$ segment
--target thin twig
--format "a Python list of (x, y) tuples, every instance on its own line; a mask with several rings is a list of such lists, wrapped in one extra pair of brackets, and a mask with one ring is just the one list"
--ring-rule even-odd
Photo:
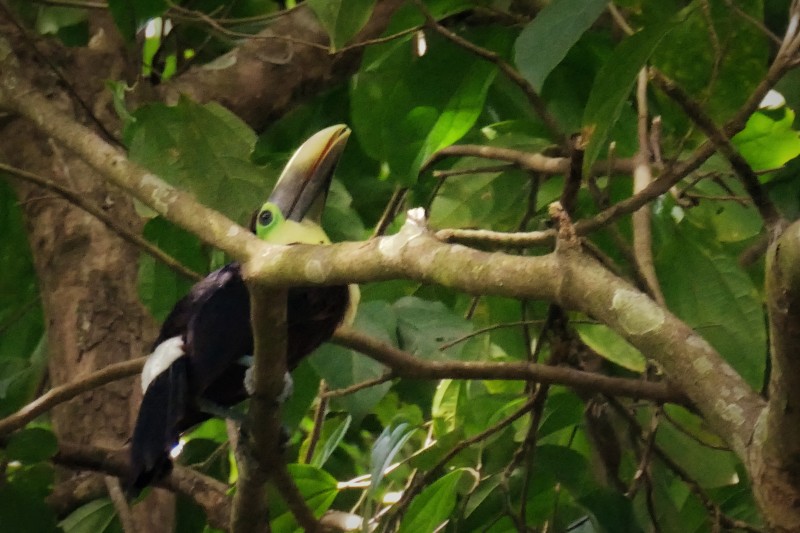
[(447, 178), (457, 176), (469, 175), (487, 173), (502, 172), (515, 167), (510, 164), (501, 164), (499, 165), (494, 165), (479, 167), (442, 170), (434, 170), (431, 175), (435, 178)]
[(776, 236), (783, 228), (785, 221), (775, 205), (764, 190), (757, 176), (749, 164), (733, 145), (723, 129), (717, 128), (713, 121), (696, 101), (672, 80), (657, 70), (651, 69), (653, 81), (659, 88), (681, 107), (689, 118), (705, 133), (727, 160), (743, 184), (746, 191), (752, 199), (770, 234)]
[(334, 343), (353, 349), (391, 368), (397, 377), (407, 377), (417, 379), (473, 379), (516, 380), (565, 385), (580, 390), (603, 393), (613, 395), (650, 399), (654, 401), (675, 403), (685, 405), (689, 404), (688, 400), (670, 384), (633, 379), (619, 378), (557, 366), (520, 362), (490, 363), (483, 362), (441, 361), (422, 360), (381, 341), (350, 329), (342, 327), (338, 329), (333, 338)]
[(321, 380), (319, 386), (317, 397), (318, 401), (315, 411), (313, 424), (311, 433), (309, 437), (309, 444), (302, 462), (305, 464), (310, 464), (313, 458), (316, 447), (320, 439), (322, 433), (322, 429), (327, 411), (328, 401), (328, 397), (325, 395), (327, 391), (327, 387), (325, 380)]
[[(740, 520), (734, 519), (722, 513), (719, 506), (691, 476), (660, 447), (654, 443), (651, 451), (690, 488), (691, 492), (695, 494), (712, 517), (719, 517), (720, 522), (726, 527), (736, 529), (741, 529), (751, 533), (764, 533), (764, 530)], [(615, 398), (608, 398), (609, 402), (636, 432), (636, 436), (641, 442), (646, 442), (646, 434), (634, 415)]]
[(413, 485), (408, 487), (404, 492), (402, 497), (392, 512), (392, 522), (400, 519), (413, 498), (420, 490), (430, 482), (440, 469), (464, 450), (471, 446), (488, 438), (504, 429), (527, 413), (533, 404), (533, 400), (530, 399), (518, 409), (503, 419), (479, 433), (458, 443), (433, 466), (424, 474), (418, 477)]
[(29, 422), (56, 406), (69, 400), (80, 394), (87, 392), (105, 384), (139, 374), (147, 358), (146, 356), (135, 359), (109, 365), (82, 378), (51, 389), (46, 393), (24, 406), (16, 412), (0, 420), (0, 437), (25, 426)]
[(380, 219), (376, 225), (372, 235), (372, 238), (378, 237), (384, 234), (395, 218), (400, 207), (406, 196), (407, 188), (403, 187), (397, 187), (394, 191), (382, 214)]
[(194, 281), (201, 280), (203, 276), (186, 267), (180, 262), (139, 235), (130, 231), (85, 198), (85, 196), (66, 188), (54, 181), (44, 177), (0, 162), (0, 171), (6, 172), (12, 177), (26, 181), (53, 192), (64, 198), (72, 204), (93, 216), (121, 238), (128, 242), (162, 263), (180, 275)]
[[(647, 291), (659, 304), (666, 305), (657, 276), (653, 260), (653, 250), (651, 220), (652, 211), (649, 203), (632, 214), (633, 238), (633, 250), (635, 261), (635, 266), (646, 283)], [(644, 190), (653, 180), (650, 164), (650, 139), (648, 129), (649, 121), (647, 101), (647, 73), (645, 67), (639, 71), (636, 91), (638, 118), (637, 122), (638, 142), (639, 146), (636, 157), (637, 164), (633, 174), (633, 193), (637, 194)]]
[(332, 398), (345, 396), (390, 381), (396, 377), (392, 371), (385, 373), (381, 376), (372, 379), (357, 383), (348, 387), (326, 391), (323, 396), (326, 398)]

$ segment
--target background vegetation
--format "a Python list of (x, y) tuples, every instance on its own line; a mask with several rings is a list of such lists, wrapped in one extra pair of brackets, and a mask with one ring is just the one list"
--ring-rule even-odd
[[(268, 0), (37, 0), (0, 2), (0, 438), (0, 531), (166, 531), (342, 529), (393, 531), (800, 531), (800, 318), (798, 313), (800, 181), (797, 177), (800, 137), (795, 127), (800, 8), (789, 0), (481, 0), (309, 0), (299, 5)], [(266, 401), (266, 433), (249, 442), (263, 462), (234, 461), (237, 431), (215, 419), (186, 435), (179, 466), (162, 487), (130, 507), (117, 481), (127, 470), (124, 450), (139, 400), (136, 378), (159, 323), (197, 278), (233, 258), (244, 263), (257, 303), (276, 298), (290, 284), (360, 282), (362, 299), (356, 322), (297, 368), (294, 395), (279, 413)], [(239, 230), (267, 194), (290, 153), (311, 133), (339, 122), (354, 130), (328, 201), (324, 224), (334, 241), (361, 241), (327, 247), (270, 248)], [(281, 423), (292, 433), (284, 459), (264, 452), (277, 440)], [(260, 341), (258, 356), (280, 368), (280, 349)], [(277, 319), (256, 332), (260, 340), (280, 326), (281, 310), (263, 311)], [(265, 480), (270, 523), (263, 524)], [(305, 268), (310, 258), (324, 265), (321, 271)]]

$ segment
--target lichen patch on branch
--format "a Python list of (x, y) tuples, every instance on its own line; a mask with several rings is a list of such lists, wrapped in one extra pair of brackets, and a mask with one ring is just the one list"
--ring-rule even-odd
[(653, 331), (660, 327), (665, 321), (665, 312), (644, 294), (630, 289), (620, 289), (614, 292), (611, 309), (618, 313), (618, 321), (625, 332), (631, 335), (642, 335)]
[(326, 268), (324, 263), (319, 260), (311, 259), (305, 265), (305, 275), (312, 281), (316, 283), (323, 283), (327, 278), (329, 268)]
[(152, 188), (151, 197), (153, 205), (159, 213), (164, 214), (168, 211), (170, 205), (174, 200), (174, 189), (165, 183), (158, 177), (150, 173), (145, 173), (141, 178), (141, 187)]

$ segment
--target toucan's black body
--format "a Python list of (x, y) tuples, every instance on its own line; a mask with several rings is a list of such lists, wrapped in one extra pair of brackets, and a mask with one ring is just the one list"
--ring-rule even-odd
[[(175, 306), (165, 321), (154, 344), (152, 357), (159, 357), (159, 347), (172, 344), (171, 356), (166, 358), (167, 363), (155, 365), (156, 370), (144, 385), (144, 393), (131, 444), (131, 474), (128, 485), (130, 494), (137, 494), (142, 488), (168, 474), (171, 469), (170, 451), (178, 442), (179, 435), (193, 426), (211, 417), (206, 406), (230, 407), (248, 398), (243, 382), (247, 368), (242, 359), (253, 354), (253, 338), (250, 323), (249, 295), (238, 263), (230, 263), (198, 282)], [(350, 290), (347, 285), (326, 287), (295, 287), (289, 289), (287, 299), (287, 366), (291, 371), (306, 356), (329, 338), (345, 316), (350, 302)], [(310, 204), (307, 200), (300, 213), (289, 214), (297, 202), (295, 197), (290, 201), (292, 208), (284, 208), (287, 184), (297, 186), (282, 177), (272, 195), (286, 218), (286, 222), (302, 219)], [(340, 131), (329, 128), (316, 136), (331, 130), (337, 135), (328, 140), (319, 158), (337, 159), (349, 131), (340, 125)], [(330, 168), (323, 168), (322, 183), (317, 192), (304, 185), (297, 194), (325, 195), (333, 169), (330, 161), (324, 160)], [(302, 168), (300, 179), (310, 179), (305, 173), (319, 172), (319, 162), (314, 161)], [(258, 235), (267, 240), (272, 238), (265, 232)], [(338, 151), (330, 156), (332, 144)]]

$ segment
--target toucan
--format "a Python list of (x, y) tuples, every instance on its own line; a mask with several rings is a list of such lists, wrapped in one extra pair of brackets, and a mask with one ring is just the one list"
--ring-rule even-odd
[[(170, 472), (172, 467), (170, 452), (177, 445), (180, 434), (212, 416), (222, 413), (246, 399), (245, 375), (252, 360), (253, 348), (249, 297), (239, 264), (233, 262), (213, 272), (192, 287), (187, 295), (177, 302), (163, 324), (141, 374), (142, 400), (130, 445), (130, 476), (127, 485), (129, 496), (135, 496), (145, 487), (160, 480)], [(351, 132), (345, 125), (335, 125), (314, 134), (296, 151), (284, 169), (267, 201), (253, 216), (250, 229), (261, 239), (276, 244), (326, 244), (330, 242), (320, 225), (320, 219), (335, 167)], [(351, 319), (357, 298), (356, 286), (291, 287), (287, 296), (287, 366), (291, 371), (306, 356), (331, 337), (335, 329), (344, 321)]]

